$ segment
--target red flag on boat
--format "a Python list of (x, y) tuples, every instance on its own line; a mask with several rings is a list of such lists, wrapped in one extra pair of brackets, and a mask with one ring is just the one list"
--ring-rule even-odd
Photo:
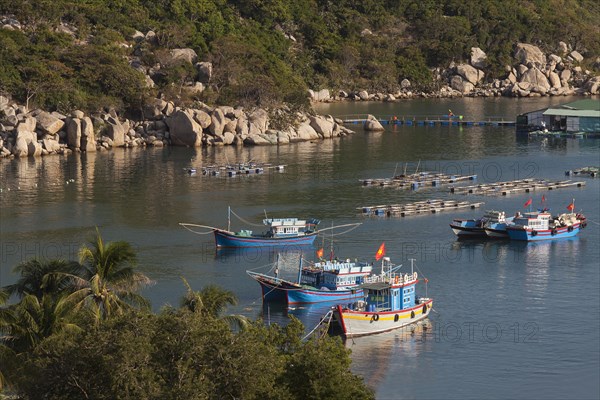
[(429, 282), (427, 278), (424, 278), (424, 282), (427, 283)]
[(316, 254), (318, 258), (322, 258), (324, 254), (324, 250), (325, 249), (321, 248), (316, 252)]
[(541, 202), (544, 203), (546, 199), (545, 200), (545, 195), (542, 195)]
[(383, 242), (376, 253), (375, 258), (378, 262), (385, 254), (385, 243)]
[(574, 203), (572, 203), (574, 202), (570, 203), (567, 207), (568, 210), (572, 212), (573, 212), (574, 208)]
[(527, 207), (531, 205), (532, 203), (532, 198), (531, 198), (525, 202), (524, 207)]

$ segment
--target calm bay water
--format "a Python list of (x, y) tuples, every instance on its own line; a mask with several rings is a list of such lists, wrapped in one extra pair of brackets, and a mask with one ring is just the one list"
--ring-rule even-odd
[[(185, 290), (180, 278), (184, 276), (195, 289), (213, 282), (235, 292), (241, 303), (229, 311), (285, 324), (288, 314), (299, 316), (310, 330), (325, 311), (320, 307), (291, 310), (262, 306), (259, 286), (244, 273), (249, 269), (267, 272), (277, 255), (273, 252), (215, 252), (212, 235), (195, 235), (178, 226), (179, 221), (226, 227), (228, 206), (246, 220), (258, 224), (265, 215), (321, 218), (323, 227), (362, 221), (362, 225), (351, 233), (335, 237), (334, 250), (338, 256), (371, 260), (383, 240), (392, 260), (408, 268), (413, 257), (422, 275), (429, 278), (428, 293), (435, 301), (430, 326), (356, 339), (346, 345), (352, 349), (353, 367), (376, 391), (378, 399), (414, 398), (598, 398), (600, 366), (600, 225), (600, 180), (585, 178), (586, 187), (545, 192), (546, 204), (555, 212), (562, 212), (573, 198), (589, 219), (588, 227), (575, 239), (533, 244), (456, 240), (447, 224), (455, 217), (476, 217), (485, 209), (521, 210), (529, 195), (523, 194), (506, 197), (455, 196), (442, 189), (403, 190), (361, 187), (359, 178), (391, 176), (396, 169), (440, 170), (448, 173), (477, 174), (479, 182), (527, 178), (564, 179), (564, 170), (600, 164), (600, 141), (591, 139), (524, 139), (515, 137), (514, 128), (484, 127), (392, 127), (383, 133), (362, 133), (339, 140), (258, 148), (117, 150), (105, 153), (0, 162), (0, 286), (16, 281), (11, 271), (16, 264), (32, 256), (75, 258), (79, 246), (98, 226), (106, 240), (128, 240), (138, 251), (141, 270), (157, 282), (144, 292), (156, 310), (166, 304), (176, 305)], [(513, 120), (516, 114), (572, 99), (497, 99), (421, 100), (389, 104), (370, 103), (321, 105), (318, 111), (335, 115), (365, 113), (396, 115), (456, 114), (475, 119), (497, 115)], [(410, 202), (432, 198), (472, 199), (486, 203), (483, 209), (401, 218), (363, 218), (355, 212), (361, 205)], [(288, 165), (285, 172), (233, 178), (188, 176), (183, 168), (249, 159)], [(299, 249), (286, 249), (282, 255), (283, 273), (294, 276), (298, 263)], [(320, 237), (315, 247), (301, 250), (309, 259), (323, 242)], [(533, 194), (533, 203), (539, 205), (541, 194)], [(232, 228), (247, 227), (234, 219)]]

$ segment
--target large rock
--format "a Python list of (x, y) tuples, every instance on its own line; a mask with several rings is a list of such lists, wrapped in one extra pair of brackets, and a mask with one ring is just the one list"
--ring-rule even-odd
[(367, 131), (382, 131), (386, 130), (384, 128), (378, 120), (372, 115), (368, 115), (367, 119), (364, 124), (364, 130)]
[(405, 78), (400, 82), (400, 86), (402, 89), (406, 89), (410, 87), (411, 86), (411, 82), (407, 79)]
[(550, 88), (550, 84), (544, 73), (539, 70), (539, 69), (534, 67), (529, 69), (528, 71), (524, 73), (519, 82), (526, 82), (530, 83), (534, 86), (544, 89), (546, 91)]
[(319, 91), (317, 91), (309, 90), (309, 95), (311, 96), (311, 100), (318, 102), (330, 100), (330, 91), (327, 89), (323, 89)]
[(27, 117), (17, 125), (16, 128), (17, 133), (22, 131), (33, 132), (35, 131), (37, 122), (35, 118), (33, 117)]
[(12, 154), (16, 156), (17, 157), (26, 157), (28, 154), (28, 144), (24, 137), (18, 137), (12, 149)]
[(172, 116), (167, 118), (166, 122), (169, 127), (170, 136), (171, 140), (174, 145), (193, 147), (199, 147), (202, 143), (202, 128), (194, 119), (190, 111), (176, 111)]
[(306, 121), (298, 126), (297, 131), (297, 140), (302, 141), (307, 141), (312, 140), (319, 139), (319, 135), (311, 125), (309, 121)]
[(42, 143), (44, 148), (49, 152), (56, 152), (60, 149), (60, 145), (58, 141), (57, 140), (47, 139), (43, 139)]
[(367, 91), (365, 90), (358, 92), (358, 96), (360, 99), (365, 101), (369, 99), (369, 95)]
[(194, 110), (194, 120), (203, 128), (201, 129), (206, 129), (211, 125), (212, 121), (211, 116), (206, 112), (202, 110)]
[(268, 113), (264, 110), (259, 108), (259, 109), (254, 110), (249, 116), (249, 121), (255, 125), (262, 133), (266, 132), (268, 128)]
[(198, 73), (198, 77), (197, 78), (199, 82), (204, 83), (209, 83), (210, 80), (212, 76), (213, 70), (213, 66), (211, 62), (200, 62), (196, 64), (196, 68)]
[(466, 64), (461, 64), (456, 67), (456, 72), (466, 80), (474, 85), (478, 84), (484, 77), (484, 73), (476, 68)]
[(561, 81), (559, 76), (556, 72), (552, 71), (552, 73), (551, 71), (548, 78), (551, 86), (551, 87), (555, 88), (559, 88), (563, 85), (561, 85)]
[(94, 130), (92, 121), (90, 117), (85, 117), (80, 121), (81, 131), (81, 140), (80, 142), (81, 146), (81, 150), (88, 152), (96, 152), (96, 143)]
[(450, 85), (453, 89), (458, 91), (464, 94), (470, 93), (474, 88), (474, 85), (470, 82), (464, 79), (463, 78), (463, 77), (459, 75), (456, 75), (451, 78)]
[(81, 146), (81, 126), (80, 119), (76, 118), (70, 118), (67, 122), (67, 143), (70, 149), (79, 149)]
[(558, 46), (559, 48), (559, 50), (562, 55), (566, 55), (568, 52), (568, 46), (565, 42), (561, 41), (560, 41)]
[(579, 63), (579, 62), (583, 61), (584, 57), (578, 52), (574, 50), (569, 55), (570, 58), (575, 61)]
[(332, 137), (335, 122), (326, 118), (322, 116), (310, 116), (310, 124), (316, 132), (324, 138), (328, 138)]
[(211, 124), (209, 128), (210, 133), (214, 136), (221, 136), (223, 132), (223, 128), (227, 121), (223, 112), (220, 108), (216, 108), (213, 112), (211, 116)]
[(189, 48), (182, 48), (178, 49), (172, 49), (170, 52), (170, 57), (167, 62), (168, 65), (172, 65), (184, 62), (192, 64), (196, 62), (198, 57), (196, 53), (193, 49)]
[(542, 66), (546, 64), (546, 57), (544, 53), (536, 46), (529, 44), (522, 43), (518, 43), (516, 47), (515, 53), (514, 57), (522, 64), (527, 65), (530, 63), (537, 66)]
[(227, 131), (225, 133), (224, 131), (222, 142), (223, 140), (223, 144), (228, 145), (232, 144), (235, 138), (235, 134), (231, 132)]
[(125, 131), (122, 125), (117, 121), (113, 120), (107, 122), (107, 128), (106, 132), (108, 137), (111, 139), (113, 147), (123, 147), (125, 144)]
[(42, 145), (35, 141), (34, 142), (30, 142), (27, 146), (28, 146), (28, 153), (27, 151), (28, 156), (32, 156), (36, 157), (42, 155)]
[(249, 131), (249, 126), (248, 121), (245, 116), (241, 116), (243, 117), (237, 119), (236, 132), (236, 134), (242, 137), (243, 138), (248, 135)]
[(487, 56), (485, 52), (479, 48), (477, 47), (471, 47), (470, 63), (474, 68), (482, 69), (488, 66), (487, 57)]
[(586, 81), (582, 87), (588, 92), (593, 95), (598, 94), (600, 94), (600, 76), (595, 76)]
[(43, 111), (35, 117), (37, 122), (37, 127), (46, 133), (53, 135), (60, 131), (64, 125), (64, 121), (47, 112)]
[(271, 137), (274, 135), (260, 134), (250, 134), (249, 136), (244, 139), (243, 143), (247, 145), (268, 145), (277, 144), (277, 136)]

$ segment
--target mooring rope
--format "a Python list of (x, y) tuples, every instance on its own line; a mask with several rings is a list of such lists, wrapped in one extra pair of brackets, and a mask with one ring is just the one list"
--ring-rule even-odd
[(252, 223), (244, 219), (238, 215), (232, 210), (230, 210), (232, 214), (236, 217), (241, 221), (249, 225), (261, 227), (264, 225), (262, 224), (258, 224)]
[(307, 335), (302, 338), (302, 342), (303, 341), (305, 340), (314, 333), (317, 328), (322, 325), (326, 318), (330, 319), (329, 320), (328, 324), (329, 323), (333, 315), (333, 311), (331, 310), (329, 310), (326, 315), (321, 318), (321, 319), (317, 324)]

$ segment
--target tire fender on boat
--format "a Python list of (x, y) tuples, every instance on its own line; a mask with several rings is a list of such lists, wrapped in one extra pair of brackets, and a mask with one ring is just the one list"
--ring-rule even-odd
[(556, 229), (552, 229), (551, 234), (553, 236), (557, 234), (557, 230)]
[(378, 314), (374, 314), (372, 317), (373, 322), (374, 321), (378, 321), (379, 320), (379, 316)]
[(394, 322), (397, 322), (399, 319), (399, 315), (397, 314), (395, 314), (394, 318)]
[(411, 319), (415, 318), (415, 314), (414, 311), (411, 311)]
[(426, 314), (428, 310), (427, 305), (424, 305), (422, 309), (422, 314)]
[(536, 230), (532, 230), (531, 235), (533, 237), (537, 236), (538, 232)]
[(567, 228), (568, 232), (572, 232), (573, 230), (573, 226), (570, 226)]
[(580, 227), (581, 228), (585, 228), (587, 225), (587, 223), (585, 222), (581, 222)]

